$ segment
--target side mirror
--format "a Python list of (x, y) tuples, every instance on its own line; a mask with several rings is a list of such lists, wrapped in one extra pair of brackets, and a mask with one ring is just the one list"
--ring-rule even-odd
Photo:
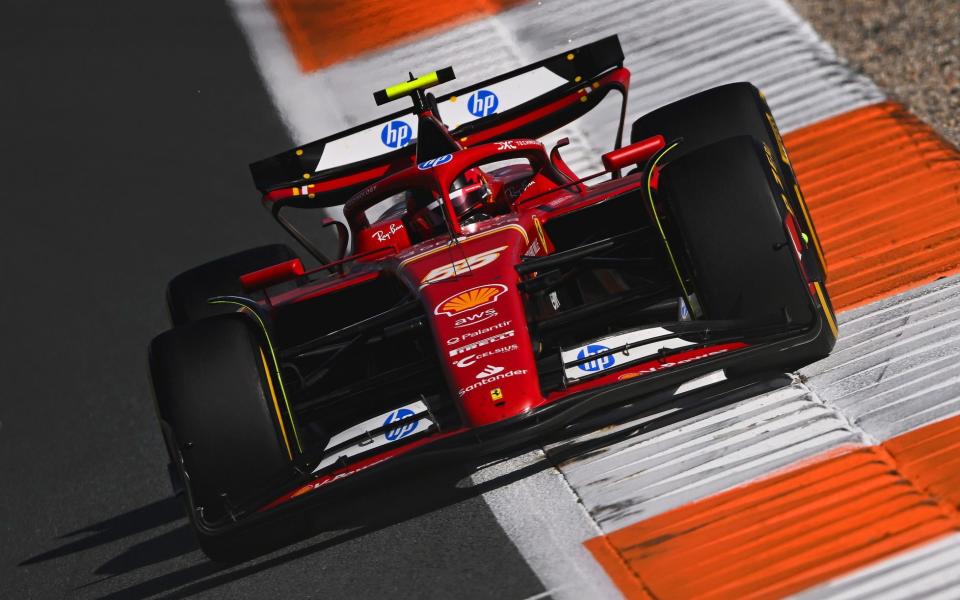
[(240, 282), (244, 289), (248, 292), (259, 290), (300, 277), (306, 273), (300, 258), (296, 258), (249, 273), (245, 274), (240, 277)]
[(656, 135), (602, 155), (602, 161), (606, 171), (616, 172), (626, 167), (645, 162), (666, 146), (665, 138), (661, 135)]

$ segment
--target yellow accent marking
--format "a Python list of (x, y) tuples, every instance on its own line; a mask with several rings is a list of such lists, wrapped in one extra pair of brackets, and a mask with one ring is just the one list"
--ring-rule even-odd
[(574, 82), (580, 82), (582, 79), (583, 78), (579, 75), (578, 75), (574, 78)]
[(385, 93), (388, 99), (393, 99), (399, 96), (421, 88), (429, 87), (438, 83), (438, 76), (436, 71), (435, 71), (419, 77), (411, 81), (405, 82), (391, 86), (385, 89)]
[(300, 191), (299, 187), (295, 187), (291, 188), (292, 193), (294, 196), (298, 196), (300, 195)]
[(771, 114), (768, 112), (765, 114), (772, 130), (782, 159), (785, 164), (791, 165), (778, 128)]
[(664, 230), (657, 214), (656, 208), (654, 204), (652, 190), (652, 175), (659, 161), (670, 151), (680, 144), (675, 142), (661, 153), (649, 168), (647, 178), (647, 190), (650, 201), (651, 211), (660, 233), (672, 265), (681, 287), (683, 294), (688, 306), (691, 306), (688, 292), (686, 288), (671, 248), (666, 238)]
[(820, 300), (821, 305), (831, 330), (834, 336), (838, 337), (838, 328), (836, 324), (819, 282), (814, 281), (814, 285)]
[(599, 82), (594, 82), (592, 85), (593, 89), (598, 89), (600, 85)]
[(568, 53), (566, 57), (567, 59), (572, 61), (575, 57), (576, 56), (572, 53)]
[(311, 193), (307, 195), (309, 199), (313, 199), (315, 198), (315, 194), (314, 193)]
[(580, 99), (581, 102), (586, 102), (587, 100), (587, 96), (583, 95), (585, 96), (581, 96)]
[(291, 417), (290, 423), (292, 431), (298, 450), (302, 452), (302, 448), (296, 428), (292, 418), (292, 412), (279, 369), (279, 365), (274, 348), (265, 324), (258, 314), (242, 303), (230, 300), (207, 300), (212, 304), (231, 304), (239, 306), (247, 311), (254, 316), (260, 325), (266, 339), (271, 356), (278, 384), (288, 413)]
[(297, 156), (299, 156), (303, 155), (304, 151), (301, 149), (297, 149), (295, 152)]
[(534, 215), (533, 220), (535, 229), (543, 252), (546, 252), (548, 248), (545, 235), (542, 226), (538, 217)]
[(795, 217), (796, 219), (796, 216), (794, 212), (788, 199), (784, 193), (781, 193), (781, 198), (789, 213)]
[(311, 175), (308, 173), (304, 173), (303, 175), (303, 179), (310, 179)]
[(271, 374), (267, 364), (265, 355), (261, 347), (259, 348), (260, 354), (267, 379), (269, 389), (280, 427), (282, 435), (288, 454), (289, 459), (292, 460), (292, 451), (290, 446), (282, 416), (274, 388)]
[(815, 232), (812, 221), (808, 213), (805, 200), (804, 199), (798, 185), (795, 184), (795, 194), (796, 196), (811, 236), (813, 239), (815, 249), (823, 267), (826, 271), (826, 264), (819, 239)]
[(451, 103), (456, 102), (458, 97), (456, 96), (451, 96), (449, 100)]
[(503, 394), (501, 388), (493, 388), (490, 393), (491, 399), (494, 401), (498, 401), (503, 399)]
[(514, 224), (510, 224), (481, 233), (473, 235), (467, 238), (461, 238), (459, 242), (450, 242), (441, 246), (414, 256), (405, 259), (399, 263), (399, 267), (403, 267), (422, 258), (447, 250), (459, 244), (468, 243), (484, 237), (510, 229), (513, 229), (519, 232), (524, 240), (525, 244), (529, 244), (529, 239), (526, 230), (521, 226)]
[(460, 141), (464, 143), (467, 141), (468, 137), (466, 136), (460, 138)]
[(784, 189), (783, 184), (781, 180), (773, 157), (772, 152), (766, 144), (763, 144), (763, 148), (773, 177), (776, 181), (781, 189), (782, 191)]

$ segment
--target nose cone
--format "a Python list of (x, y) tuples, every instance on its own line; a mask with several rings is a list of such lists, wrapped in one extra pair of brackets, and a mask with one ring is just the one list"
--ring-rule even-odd
[(476, 427), (490, 424), (524, 413), (540, 403), (541, 397), (531, 340), (528, 331), (523, 299), (517, 287), (518, 277), (514, 268), (530, 244), (526, 231), (518, 225), (509, 225), (469, 238), (463, 242), (407, 263), (408, 276), (422, 282), (421, 297), (430, 318), (439, 356), (444, 369), (451, 397), (458, 405), (466, 425)]

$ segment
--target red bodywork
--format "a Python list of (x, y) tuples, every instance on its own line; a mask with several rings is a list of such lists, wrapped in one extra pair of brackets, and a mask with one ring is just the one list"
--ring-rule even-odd
[[(270, 308), (312, 299), (392, 272), (419, 295), (424, 307), (451, 396), (456, 399), (466, 429), (479, 428), (517, 417), (576, 393), (745, 347), (741, 342), (681, 352), (669, 359), (629, 365), (542, 396), (522, 294), (517, 286), (520, 279), (515, 268), (525, 256), (544, 256), (554, 249), (542, 226), (550, 220), (602, 201), (643, 183), (640, 175), (617, 179), (588, 187), (567, 179), (568, 169), (555, 152), (552, 161), (539, 141), (521, 139), (480, 145), (454, 153), (438, 166), (415, 166), (400, 171), (355, 194), (343, 207), (356, 249), (349, 274), (267, 297)], [(472, 225), (461, 225), (445, 190), (464, 169), (489, 158), (526, 158), (535, 171), (517, 196), (510, 186), (509, 167), (506, 180), (487, 180), (493, 191), (490, 203), (501, 207), (502, 214)], [(369, 224), (364, 212), (401, 189), (432, 188), (444, 197), (444, 210), (454, 236), (442, 235), (414, 244), (402, 219), (386, 219)], [(265, 506), (263, 511), (423, 446), (464, 432), (460, 430), (432, 434), (328, 472)], [(613, 169), (645, 161), (665, 145), (659, 135), (603, 156)], [(297, 265), (291, 261), (243, 277), (245, 283), (282, 273), (298, 274)], [(328, 264), (311, 272), (327, 269)]]

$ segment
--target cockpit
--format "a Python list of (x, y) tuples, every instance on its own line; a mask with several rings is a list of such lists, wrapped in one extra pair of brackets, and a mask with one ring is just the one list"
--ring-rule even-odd
[(396, 251), (441, 235), (460, 235), (470, 232), (470, 227), (493, 217), (509, 213), (517, 202), (568, 181), (550, 162), (541, 144), (533, 140), (517, 140), (480, 145), (432, 159), (394, 174), (359, 192), (345, 203), (344, 212), (354, 243), (353, 254), (391, 247)]

